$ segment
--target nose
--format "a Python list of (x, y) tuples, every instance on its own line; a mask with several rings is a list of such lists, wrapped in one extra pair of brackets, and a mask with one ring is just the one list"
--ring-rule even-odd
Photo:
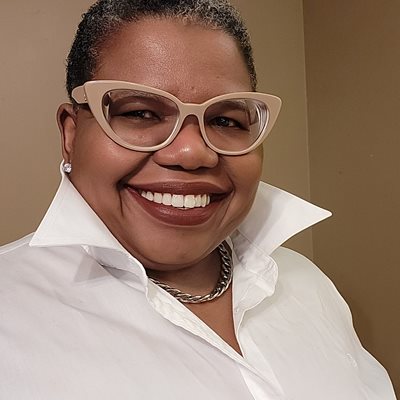
[(218, 164), (219, 156), (215, 151), (208, 147), (203, 138), (200, 129), (197, 118), (194, 116), (188, 116), (185, 120), (178, 134), (173, 141), (167, 146), (157, 151), (152, 155), (155, 162), (161, 165), (169, 167), (180, 167), (186, 170), (195, 170), (199, 168), (213, 168)]

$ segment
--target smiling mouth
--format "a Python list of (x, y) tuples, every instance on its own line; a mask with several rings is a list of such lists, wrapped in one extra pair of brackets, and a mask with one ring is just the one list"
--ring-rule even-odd
[(231, 194), (231, 191), (224, 191), (214, 185), (204, 184), (205, 183), (187, 185), (166, 183), (168, 184), (147, 185), (149, 187), (139, 187), (128, 184), (124, 185), (125, 189), (129, 192), (140, 206), (150, 215), (158, 221), (162, 221), (170, 225), (179, 226), (192, 226), (204, 223), (210, 219), (222, 206), (227, 204), (227, 200)]
[(152, 191), (139, 190), (139, 194), (144, 198), (151, 202), (158, 204), (162, 204), (166, 206), (171, 206), (175, 208), (184, 209), (182, 210), (197, 208), (203, 208), (210, 204), (211, 200), (211, 194), (191, 194), (185, 195), (169, 193), (151, 192)]

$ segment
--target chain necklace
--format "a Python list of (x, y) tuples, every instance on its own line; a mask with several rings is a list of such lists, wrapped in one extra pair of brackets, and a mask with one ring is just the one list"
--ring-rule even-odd
[(185, 293), (179, 290), (157, 280), (153, 278), (148, 278), (153, 282), (166, 291), (178, 300), (183, 303), (190, 303), (194, 304), (206, 302), (213, 300), (219, 297), (228, 289), (230, 284), (232, 280), (232, 263), (230, 255), (223, 243), (222, 243), (217, 247), (219, 252), (221, 260), (221, 269), (219, 278), (217, 283), (215, 287), (209, 294), (203, 295), (193, 295)]

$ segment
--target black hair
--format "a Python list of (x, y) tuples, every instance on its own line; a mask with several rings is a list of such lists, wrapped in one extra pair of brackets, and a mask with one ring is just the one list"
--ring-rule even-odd
[(173, 18), (195, 23), (213, 29), (220, 29), (235, 39), (242, 54), (248, 70), (253, 90), (255, 90), (257, 81), (251, 44), (247, 29), (238, 11), (226, 0), (97, 0), (82, 17), (69, 54), (67, 59), (66, 76), (66, 88), (70, 98), (73, 89), (92, 79), (96, 71), (102, 46), (112, 36), (127, 24), (146, 18)]

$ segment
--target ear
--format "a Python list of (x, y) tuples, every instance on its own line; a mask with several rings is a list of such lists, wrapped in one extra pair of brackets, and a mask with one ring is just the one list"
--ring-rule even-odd
[(76, 122), (77, 116), (75, 111), (73, 105), (69, 103), (66, 103), (59, 106), (57, 113), (57, 121), (59, 129), (61, 136), (62, 152), (63, 158), (65, 162), (71, 162), (73, 157), (75, 139), (76, 135)]

